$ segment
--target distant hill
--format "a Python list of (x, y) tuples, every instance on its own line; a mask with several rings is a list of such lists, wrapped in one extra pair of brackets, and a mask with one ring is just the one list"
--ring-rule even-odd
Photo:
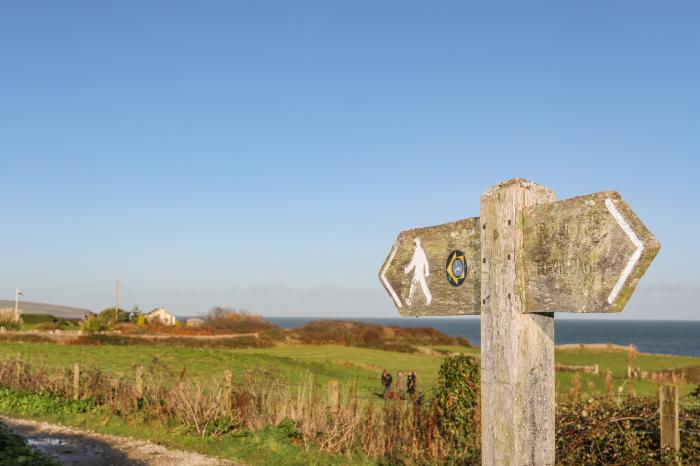
[[(80, 308), (51, 304), (20, 301), (19, 306), (23, 313), (30, 314), (47, 314), (66, 319), (78, 319), (83, 317), (90, 312), (89, 310)], [(9, 307), (13, 309), (15, 304), (13, 300), (0, 300), (0, 309)]]

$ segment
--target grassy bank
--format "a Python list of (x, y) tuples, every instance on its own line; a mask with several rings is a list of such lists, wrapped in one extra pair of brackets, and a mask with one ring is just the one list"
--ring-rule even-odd
[[(281, 466), (324, 465), (341, 465), (360, 466), (376, 464), (358, 455), (352, 456), (325, 453), (298, 445), (290, 437), (290, 429), (284, 424), (254, 432), (247, 431), (219, 437), (202, 437), (184, 432), (176, 425), (145, 423), (135, 419), (128, 419), (112, 415), (108, 410), (88, 405), (82, 401), (61, 400), (51, 396), (5, 391), (0, 399), (0, 412), (6, 416), (46, 421), (100, 433), (148, 440), (162, 445), (229, 459), (233, 458), (246, 463), (257, 465), (275, 464)], [(6, 452), (6, 456), (12, 455), (15, 460), (3, 464), (34, 464), (38, 466), (55, 466), (51, 461), (42, 462), (44, 457), (25, 447), (21, 439), (11, 437), (13, 449)], [(17, 456), (30, 457), (37, 458), (36, 463), (16, 463)], [(0, 424), (0, 436), (5, 435)]]

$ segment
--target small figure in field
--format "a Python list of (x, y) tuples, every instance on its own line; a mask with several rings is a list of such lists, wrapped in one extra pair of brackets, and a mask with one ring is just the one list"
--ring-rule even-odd
[(403, 399), (405, 394), (405, 384), (404, 386), (405, 378), (404, 374), (402, 371), (398, 371), (397, 375), (396, 386), (396, 390), (399, 397), (399, 398)]
[(416, 394), (417, 382), (417, 380), (416, 375), (414, 371), (410, 371), (407, 378), (407, 392), (411, 398), (414, 398)]
[(391, 391), (391, 387), (393, 380), (393, 379), (390, 373), (385, 369), (384, 369), (381, 376), (381, 383), (383, 387), (383, 396), (385, 399), (388, 398), (389, 392)]

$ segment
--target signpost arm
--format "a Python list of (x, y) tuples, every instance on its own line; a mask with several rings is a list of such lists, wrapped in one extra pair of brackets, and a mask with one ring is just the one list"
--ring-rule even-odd
[(523, 256), (523, 223), (522, 208), (554, 201), (554, 193), (545, 187), (517, 179), (493, 187), (481, 196), (481, 355), (482, 465), (553, 465), (555, 457), (554, 317), (552, 313), (524, 313), (524, 275), (518, 273), (517, 263)]

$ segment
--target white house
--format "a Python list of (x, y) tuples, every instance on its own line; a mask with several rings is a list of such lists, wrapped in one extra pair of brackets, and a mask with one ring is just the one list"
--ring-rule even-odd
[(160, 323), (164, 325), (171, 326), (175, 325), (177, 321), (176, 317), (169, 313), (165, 308), (159, 307), (144, 316), (147, 322), (160, 321)]

